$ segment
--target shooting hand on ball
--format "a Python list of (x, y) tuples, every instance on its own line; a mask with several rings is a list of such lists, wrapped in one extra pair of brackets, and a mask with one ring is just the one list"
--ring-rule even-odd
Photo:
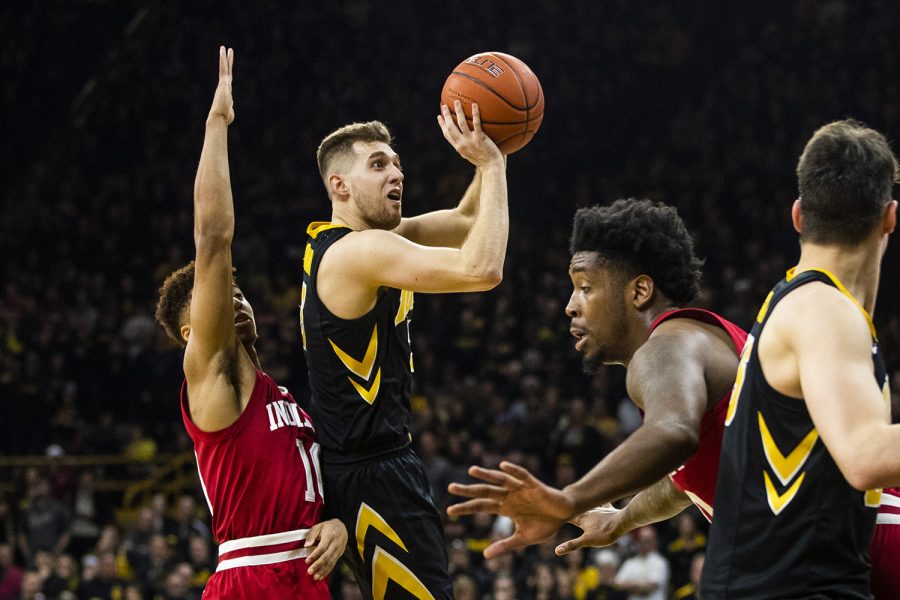
[(232, 123), (235, 117), (233, 106), (232, 89), (232, 75), (234, 55), (233, 49), (221, 46), (219, 52), (219, 76), (218, 83), (210, 111), (207, 120), (208, 123), (218, 119), (223, 119), (226, 125)]
[(438, 121), (444, 136), (447, 140), (461, 156), (477, 167), (485, 167), (493, 163), (503, 165), (503, 156), (497, 146), (483, 131), (481, 125), (480, 111), (477, 104), (472, 104), (472, 115), (473, 123), (472, 128), (469, 127), (461, 104), (458, 100), (454, 102), (455, 120), (447, 105), (442, 105)]

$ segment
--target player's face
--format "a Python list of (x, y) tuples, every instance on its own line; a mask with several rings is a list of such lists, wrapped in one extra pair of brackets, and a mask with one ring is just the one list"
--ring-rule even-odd
[(353, 147), (355, 155), (353, 166), (346, 178), (350, 186), (351, 201), (360, 213), (360, 217), (372, 228), (391, 230), (400, 224), (404, 176), (399, 157), (388, 144), (381, 142), (354, 142)]
[(600, 364), (622, 363), (627, 354), (623, 347), (626, 337), (625, 314), (625, 292), (623, 279), (602, 262), (596, 252), (577, 252), (571, 259), (569, 273), (573, 286), (573, 292), (565, 311), (571, 319), (570, 332), (577, 340), (575, 347), (583, 356), (584, 370), (589, 373), (595, 371)]
[(235, 325), (236, 337), (245, 345), (253, 345), (258, 337), (253, 309), (238, 286), (233, 286), (233, 297), (235, 317)]

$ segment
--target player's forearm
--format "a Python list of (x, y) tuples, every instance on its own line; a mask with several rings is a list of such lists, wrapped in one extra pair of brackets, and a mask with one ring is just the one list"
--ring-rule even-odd
[(228, 126), (223, 118), (211, 116), (207, 121), (204, 142), (194, 188), (195, 228), (195, 239), (231, 239), (234, 232), (234, 213), (229, 170), (227, 139)]
[(900, 445), (900, 425), (878, 425), (867, 430), (866, 434), (858, 436), (854, 443), (844, 444), (845, 452), (832, 452), (837, 460), (838, 465), (847, 481), (855, 488), (862, 491), (876, 488), (893, 487), (900, 485), (900, 452), (896, 452)]
[(696, 434), (682, 427), (656, 426), (645, 423), (580, 480), (566, 487), (563, 492), (570, 501), (575, 515), (589, 509), (636, 493), (657, 482), (686, 461), (697, 448)]
[(460, 251), (464, 269), (477, 277), (497, 284), (501, 280), (507, 245), (509, 224), (505, 163), (498, 159), (481, 168), (481, 183), (480, 204), (476, 218), (468, 237)]
[(619, 524), (618, 529), (622, 535), (640, 527), (668, 519), (680, 513), (691, 504), (690, 499), (672, 483), (667, 475), (648, 488), (637, 494), (619, 513)]
[(473, 178), (461, 199), (455, 211), (459, 216), (470, 219), (473, 224), (478, 213), (480, 201), (481, 191), (482, 174), (481, 169), (476, 168), (475, 174)]

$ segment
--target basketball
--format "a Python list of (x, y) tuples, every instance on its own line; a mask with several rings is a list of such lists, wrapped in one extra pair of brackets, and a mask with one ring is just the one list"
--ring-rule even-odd
[(544, 108), (544, 98), (541, 85), (537, 77), (525, 63), (510, 55), (499, 52), (484, 52), (469, 57), (454, 68), (444, 84), (441, 95), (441, 103), (448, 105), (452, 114), (455, 100), (460, 101), (470, 126), (472, 122), (471, 104), (476, 102), (480, 108), (482, 129), (497, 145), (503, 154), (510, 154), (524, 147), (532, 138), (542, 123)]

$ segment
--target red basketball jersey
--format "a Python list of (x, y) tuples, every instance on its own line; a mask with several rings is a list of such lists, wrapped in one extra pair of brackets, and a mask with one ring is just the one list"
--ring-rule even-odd
[[(320, 521), (323, 513), (323, 496), (315, 431), (308, 415), (297, 404), (291, 394), (263, 372), (257, 371), (255, 385), (246, 408), (237, 420), (227, 428), (213, 432), (202, 432), (190, 419), (186, 381), (181, 390), (181, 405), (184, 424), (194, 444), (201, 484), (211, 512), (213, 533), (220, 544), (218, 569), (209, 582), (207, 592), (227, 584), (231, 592), (213, 595), (234, 596), (237, 589), (246, 588), (254, 581), (264, 581), (269, 593), (278, 587), (276, 579), (289, 580), (295, 594), (303, 588), (310, 597), (328, 598), (327, 582), (314, 582), (306, 573), (304, 541), (307, 529)], [(253, 590), (248, 588), (246, 596), (253, 597)]]
[[(730, 389), (702, 419), (699, 446), (693, 455), (670, 476), (675, 486), (687, 494), (708, 520), (712, 518), (716, 484), (726, 415), (731, 393)], [(664, 321), (676, 318), (687, 318), (722, 327), (728, 334), (734, 345), (737, 354), (740, 355), (747, 338), (747, 333), (735, 324), (712, 312), (696, 308), (684, 308), (670, 311), (659, 316), (650, 327), (650, 333)]]
[(870, 551), (872, 566), (872, 590), (875, 600), (895, 600), (900, 597), (900, 531), (900, 488), (889, 488), (883, 490), (880, 507), (876, 519), (876, 525), (870, 547)]

